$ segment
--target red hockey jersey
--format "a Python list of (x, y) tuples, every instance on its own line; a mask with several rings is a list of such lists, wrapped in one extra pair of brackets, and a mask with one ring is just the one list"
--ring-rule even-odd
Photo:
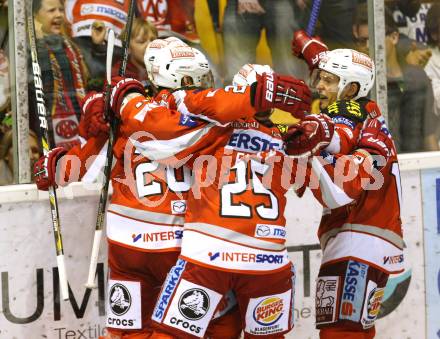
[[(363, 261), (388, 273), (396, 273), (403, 270), (403, 239), (400, 215), (401, 196), (400, 175), (395, 148), (387, 159), (381, 158), (378, 168), (374, 166), (371, 156), (366, 150), (358, 149), (346, 155), (332, 155), (326, 151), (322, 153), (322, 158), (314, 157), (309, 168), (309, 184), (315, 197), (323, 204), (324, 210), (318, 233), (323, 253), (322, 263), (325, 264), (352, 258)], [(384, 119), (380, 117), (384, 131), (389, 135)]]
[[(132, 99), (121, 112), (123, 133), (130, 139), (140, 153), (148, 158), (167, 163), (177, 163), (183, 159), (193, 170), (193, 185), (188, 197), (188, 210), (185, 216), (185, 227), (181, 255), (186, 260), (210, 267), (222, 270), (257, 274), (280, 270), (290, 265), (285, 246), (286, 232), (283, 212), (286, 204), (285, 194), (291, 183), (291, 175), (297, 171), (293, 161), (284, 161), (280, 131), (276, 128), (265, 127), (251, 117), (256, 113), (250, 103), (249, 88), (228, 87), (224, 89), (174, 93), (179, 111), (148, 109), (150, 104), (141, 98)], [(225, 127), (218, 126), (241, 117), (245, 119), (232, 122)]]
[[(107, 236), (109, 241), (131, 248), (143, 251), (179, 251), (183, 232), (183, 217), (186, 211), (186, 196), (191, 184), (191, 174), (189, 169), (185, 167), (178, 168), (166, 166), (149, 160), (139, 154), (127, 138), (118, 135), (113, 151), (115, 160), (111, 175), (113, 192), (107, 213)], [(92, 173), (99, 171), (104, 163), (107, 150), (107, 137), (91, 138), (81, 146), (73, 147), (57, 164), (58, 184), (64, 185), (70, 182), (85, 179)], [(149, 108), (159, 110), (159, 116), (162, 111), (167, 109), (159, 106), (153, 102), (149, 101)]]

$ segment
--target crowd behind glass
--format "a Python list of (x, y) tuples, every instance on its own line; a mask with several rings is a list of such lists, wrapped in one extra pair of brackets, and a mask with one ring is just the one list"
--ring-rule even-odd
[[(311, 0), (189, 0), (147, 1), (136, 0), (136, 14), (129, 46), (129, 59), (126, 75), (142, 80), (148, 92), (149, 84), (143, 61), (144, 50), (149, 42), (158, 37), (177, 36), (196, 48), (202, 49), (211, 59), (216, 87), (230, 84), (233, 76), (244, 63), (260, 63), (257, 57), (257, 46), (264, 33), (271, 58), (271, 66), (275, 71), (306, 79), (309, 75), (305, 62), (291, 55), (291, 41), (294, 31), (305, 28), (310, 18)], [(81, 114), (81, 102), (88, 90), (102, 90), (104, 84), (107, 29), (112, 28), (118, 37), (123, 36), (129, 1), (110, 0), (33, 0), (33, 9), (39, 62), (41, 68), (47, 109), (52, 119), (51, 144), (69, 148), (79, 143), (78, 124)], [(385, 0), (385, 42), (388, 106), (388, 123), (399, 153), (439, 150), (440, 128), (440, 5), (437, 1), (405, 0)], [(353, 48), (369, 54), (368, 12), (366, 0), (322, 0), (315, 34), (330, 48)], [(12, 146), (15, 135), (12, 130), (11, 95), (10, 79), (15, 71), (9, 67), (9, 47), (17, 45), (8, 41), (8, 1), (0, 0), (0, 185), (14, 184)], [(31, 166), (40, 156), (38, 120), (35, 113), (32, 77), (29, 76), (29, 143)], [(208, 21), (213, 33), (209, 36), (197, 31), (201, 20)], [(117, 41), (113, 71), (119, 70), (121, 41)], [(201, 17), (196, 11), (209, 10), (210, 15)], [(217, 49), (212, 48), (214, 38)]]

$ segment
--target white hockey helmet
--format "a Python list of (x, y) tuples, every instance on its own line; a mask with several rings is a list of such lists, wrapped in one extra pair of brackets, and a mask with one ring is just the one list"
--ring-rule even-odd
[(209, 76), (210, 70), (209, 62), (203, 53), (194, 48), (184, 45), (170, 43), (158, 49), (149, 49), (148, 47), (144, 58), (148, 76), (150, 80), (155, 86), (173, 89), (182, 87), (182, 81), (183, 77), (188, 76), (192, 78), (194, 87), (200, 87), (206, 83), (206, 77)]
[(264, 73), (272, 74), (274, 72), (272, 68), (267, 65), (251, 64), (244, 64), (241, 68), (234, 76), (232, 82), (233, 86), (249, 86), (253, 83), (257, 81), (257, 74), (261, 75)]
[(152, 78), (152, 69), (153, 61), (155, 60), (156, 56), (160, 50), (168, 45), (168, 42), (164, 39), (155, 39), (148, 44), (144, 54), (144, 63), (146, 68), (147, 74), (150, 79)]
[(340, 79), (338, 86), (338, 93), (337, 98), (340, 99), (340, 96), (346, 85), (353, 82), (359, 84), (359, 90), (357, 94), (353, 99), (355, 100), (362, 97), (366, 97), (373, 86), (375, 78), (375, 66), (373, 60), (367, 55), (351, 49), (336, 49), (331, 51), (326, 52), (324, 56), (320, 60), (318, 68), (338, 76)]
[(179, 47), (187, 46), (189, 45), (180, 39), (176, 37), (169, 37), (164, 39), (163, 39), (166, 43), (167, 41), (168, 46)]
[(144, 54), (144, 61), (147, 73), (149, 78), (152, 78), (152, 64), (155, 59), (158, 52), (163, 48), (169, 46), (177, 47), (188, 46), (185, 42), (175, 37), (171, 37), (164, 39), (156, 39), (150, 42), (147, 47)]

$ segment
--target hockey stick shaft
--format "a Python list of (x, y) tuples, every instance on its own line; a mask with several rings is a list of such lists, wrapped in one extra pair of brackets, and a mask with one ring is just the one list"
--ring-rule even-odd
[[(87, 288), (96, 288), (97, 286), (94, 282), (97, 265), (102, 234), (103, 223), (104, 221), (105, 204), (108, 192), (108, 184), (106, 190), (103, 194), (104, 188), (101, 192), (101, 195), (106, 194), (104, 203), (98, 210), (98, 217), (96, 222), (93, 242), (90, 260), (88, 276), (85, 286)], [(107, 82), (105, 92), (105, 112), (106, 116), (109, 116), (110, 106), (111, 81), (112, 65), (115, 40), (115, 35), (113, 30), (109, 30), (108, 35), (107, 44), (106, 67), (106, 78)], [(105, 175), (109, 175), (107, 166), (104, 171)], [(108, 153), (111, 148), (107, 148), (107, 157)], [(101, 202), (104, 198), (101, 196)]]
[(316, 24), (319, 14), (321, 4), (321, 0), (314, 0), (313, 2), (309, 20), (306, 30), (306, 33), (309, 35), (307, 36), (312, 36), (314, 32)]
[[(105, 111), (106, 117), (110, 124), (109, 136), (106, 157), (106, 162), (104, 168), (104, 182), (101, 191), (98, 207), (97, 219), (95, 229), (95, 238), (99, 236), (100, 239), (104, 222), (111, 172), (113, 160), (113, 149), (115, 141), (115, 136), (117, 128), (117, 123), (109, 107), (109, 102), (111, 89), (110, 84), (111, 79), (107, 79), (106, 96), (106, 104)], [(135, 1), (131, 0), (129, 10), (125, 32), (126, 32), (125, 36), (121, 37), (123, 44), (123, 52), (121, 65), (118, 74), (124, 77), (128, 60), (128, 50), (131, 33), (132, 22), (134, 17), (134, 7)], [(93, 282), (89, 284), (91, 280), (89, 278), (86, 287), (92, 286), (90, 288), (94, 286), (94, 280), (95, 272), (89, 273), (89, 277), (93, 276)], [(95, 254), (96, 262), (99, 251), (99, 243)], [(107, 77), (109, 77), (108, 72), (107, 73)], [(92, 255), (93, 257), (93, 248), (92, 250)], [(96, 272), (96, 264), (95, 266), (95, 270)], [(92, 256), (91, 260), (94, 259)]]
[[(32, 5), (27, 17), (27, 22), (31, 56), (33, 77), (35, 90), (36, 104), (36, 110), (38, 114), (41, 139), (40, 139), (44, 155), (47, 155), (51, 148), (49, 136), (49, 130), (50, 118), (47, 111), (44, 98), (43, 85), (41, 74), (41, 70), (38, 61), (38, 57), (36, 43), (35, 30), (33, 16), (33, 9)], [(55, 187), (52, 186), (48, 189), (51, 212), (52, 228), (54, 234), (56, 251), (58, 272), (60, 285), (61, 294), (64, 301), (69, 299), (68, 283), (64, 258), (64, 252), (59, 217), (58, 205)]]
[(121, 37), (123, 42), (122, 55), (122, 60), (118, 74), (122, 77), (125, 75), (127, 63), (128, 63), (128, 52), (131, 35), (132, 26), (133, 22), (135, 6), (135, 2), (136, 1), (132, 0), (130, 2), (129, 10), (126, 27), (125, 32), (125, 36)]

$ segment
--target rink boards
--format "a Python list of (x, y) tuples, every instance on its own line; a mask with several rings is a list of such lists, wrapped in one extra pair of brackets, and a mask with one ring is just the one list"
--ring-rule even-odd
[[(73, 298), (68, 302), (60, 301), (53, 236), (49, 217), (50, 211), (47, 194), (38, 192), (34, 185), (0, 187), (0, 259), (1, 289), (0, 339), (51, 338), (96, 338), (103, 333), (105, 318), (105, 280), (107, 272), (104, 265), (106, 248), (102, 246), (97, 275), (98, 289), (88, 293), (83, 286), (86, 280), (98, 201), (99, 191), (95, 185), (74, 184), (58, 192), (67, 271)], [(378, 338), (438, 338), (440, 331), (439, 315), (440, 307), (440, 154), (418, 154), (400, 157), (403, 199), (402, 217), (405, 236), (405, 272), (391, 278), (385, 292), (385, 299), (377, 325)], [(291, 258), (296, 265), (295, 328), (288, 338), (318, 338), (314, 327), (314, 301), (315, 281), (321, 257), (316, 235), (321, 209), (308, 191), (302, 200), (289, 191), (286, 213), (288, 224), (288, 245)]]

